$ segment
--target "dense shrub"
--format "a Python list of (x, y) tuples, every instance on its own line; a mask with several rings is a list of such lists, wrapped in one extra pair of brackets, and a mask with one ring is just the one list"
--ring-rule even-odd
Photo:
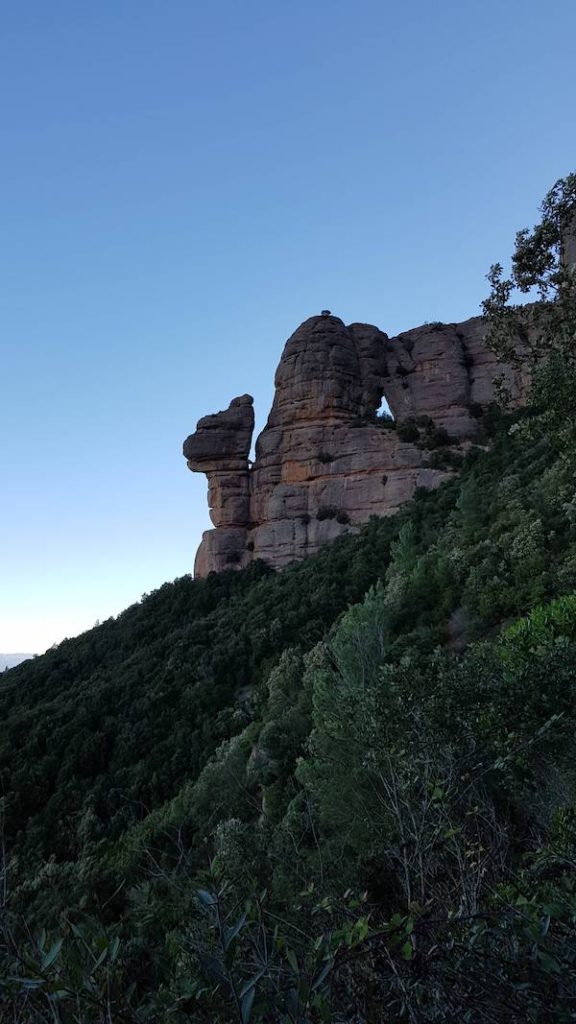
[(337, 517), (338, 511), (337, 507), (332, 505), (320, 505), (318, 509), (316, 515), (316, 520), (321, 521), (328, 519), (334, 519)]
[(418, 427), (414, 419), (409, 417), (397, 425), (397, 433), (400, 441), (413, 443), (419, 440), (420, 434)]
[(334, 461), (334, 456), (330, 453), (326, 451), (322, 450), (317, 453), (316, 458), (320, 463), (324, 464), (328, 464)]

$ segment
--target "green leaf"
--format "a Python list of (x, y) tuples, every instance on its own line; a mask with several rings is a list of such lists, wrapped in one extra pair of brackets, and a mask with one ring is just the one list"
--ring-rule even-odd
[(311, 1005), (315, 1010), (323, 1024), (331, 1024), (333, 1019), (329, 1004), (321, 993), (316, 993), (311, 1001)]
[(8, 976), (6, 980), (10, 982), (17, 983), (22, 985), (26, 988), (33, 988), (38, 987), (46, 983), (45, 982), (44, 979), (39, 978), (33, 978), (14, 976)]
[(108, 946), (105, 946), (101, 951), (91, 970), (92, 975), (102, 964), (106, 958), (109, 950)]
[(295, 952), (291, 949), (286, 950), (286, 957), (292, 969), (297, 976), (299, 973), (299, 967), (297, 958)]
[(413, 947), (411, 941), (408, 941), (402, 946), (401, 951), (402, 957), (407, 961), (412, 959), (414, 952)]
[(240, 998), (242, 999), (251, 989), (255, 989), (256, 984), (263, 976), (266, 972), (267, 968), (267, 965), (264, 965), (253, 977), (246, 982), (240, 991)]
[(329, 974), (333, 967), (334, 962), (333, 959), (327, 960), (327, 962), (314, 980), (310, 989), (314, 992), (321, 986)]
[(225, 944), (224, 957), (224, 964), (227, 970), (230, 971), (233, 965), (238, 946), (237, 940), (233, 938)]
[(42, 969), (45, 970), (51, 966), (57, 958), (63, 943), (63, 939), (59, 937), (53, 944), (48, 952), (44, 957), (42, 963)]
[(216, 906), (218, 902), (217, 897), (208, 891), (203, 889), (197, 890), (197, 897), (202, 906), (208, 909), (212, 909)]
[(451, 827), (443, 832), (443, 838), (448, 839), (452, 838), (457, 835), (463, 831), (458, 827)]
[(233, 926), (226, 930), (224, 940), (225, 949), (227, 949), (231, 942), (239, 933), (247, 919), (247, 911), (245, 911), (238, 919)]
[(252, 986), (245, 994), (241, 1001), (241, 1014), (242, 1024), (248, 1024), (251, 1016), (255, 995), (255, 986)]

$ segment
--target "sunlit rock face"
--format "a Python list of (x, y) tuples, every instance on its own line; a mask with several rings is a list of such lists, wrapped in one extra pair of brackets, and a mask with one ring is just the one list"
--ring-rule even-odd
[(343, 532), (354, 531), (372, 516), (390, 515), (408, 501), (418, 487), (434, 488), (452, 475), (455, 469), (437, 467), (439, 461), (421, 439), (406, 440), (405, 431), (390, 429), (377, 414), (384, 396), (398, 425), (423, 416), (448, 432), (452, 447), (465, 445), (478, 435), (481, 414), (493, 398), (495, 378), (504, 375), (515, 402), (521, 402), (525, 383), (512, 367), (499, 365), (483, 339), (485, 328), (481, 317), (458, 324), (425, 325), (391, 339), (372, 324), (345, 324), (337, 317), (325, 314), (307, 319), (287, 341), (275, 377), (275, 396), (266, 426), (256, 441), (256, 459), (250, 467), (249, 456), (254, 420), (251, 396), (236, 398), (226, 411), (202, 418), (183, 446), (190, 470), (207, 473), (210, 514), (215, 528), (205, 533), (196, 557), (195, 574), (201, 576), (228, 568), (239, 568), (258, 558), (277, 568), (313, 553)]

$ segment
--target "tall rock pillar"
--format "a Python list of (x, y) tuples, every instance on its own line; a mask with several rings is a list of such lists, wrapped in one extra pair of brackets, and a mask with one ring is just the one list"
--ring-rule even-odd
[(253, 397), (244, 395), (233, 400), (227, 410), (204, 417), (198, 422), (196, 431), (185, 440), (183, 452), (190, 470), (205, 473), (208, 479), (208, 499), (211, 521), (216, 529), (205, 532), (195, 560), (195, 575), (204, 576), (214, 568), (237, 567), (245, 562), (246, 537), (250, 522), (250, 480), (248, 460), (254, 426)]

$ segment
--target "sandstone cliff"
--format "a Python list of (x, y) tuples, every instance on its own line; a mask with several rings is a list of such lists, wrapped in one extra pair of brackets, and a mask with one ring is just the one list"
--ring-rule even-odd
[[(454, 450), (479, 435), (481, 416), (493, 397), (495, 378), (503, 375), (515, 402), (521, 401), (524, 383), (513, 368), (498, 364), (483, 340), (484, 326), (481, 317), (458, 324), (425, 325), (391, 339), (372, 324), (345, 324), (335, 316), (325, 314), (307, 319), (287, 341), (275, 378), (275, 398), (266, 426), (257, 440), (254, 465), (248, 464), (254, 422), (253, 401), (248, 394), (234, 400), (226, 411), (202, 418), (183, 446), (190, 470), (207, 473), (210, 514), (215, 528), (205, 533), (196, 557), (195, 575), (242, 566), (259, 557), (277, 568), (306, 556), (341, 533), (355, 529), (373, 515), (390, 515), (410, 498), (417, 487), (435, 488), (454, 472)], [(377, 416), (383, 396), (390, 407), (395, 423)]]

